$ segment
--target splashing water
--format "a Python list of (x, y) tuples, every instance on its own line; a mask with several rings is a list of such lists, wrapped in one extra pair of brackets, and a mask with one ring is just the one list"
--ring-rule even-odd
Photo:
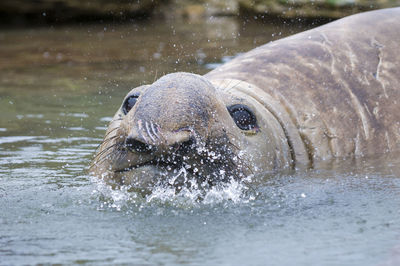
[[(100, 203), (99, 210), (110, 208), (119, 211), (132, 206), (142, 208), (151, 204), (166, 205), (182, 208), (188, 208), (199, 207), (205, 205), (216, 205), (226, 202), (230, 202), (235, 204), (248, 203), (256, 198), (254, 191), (251, 191), (247, 183), (251, 181), (251, 176), (241, 181), (235, 180), (232, 176), (229, 182), (223, 183), (213, 186), (209, 186), (205, 184), (201, 184), (194, 178), (188, 178), (186, 169), (183, 166), (176, 175), (169, 176), (167, 181), (156, 185), (151, 189), (150, 193), (144, 193), (139, 189), (134, 189), (129, 185), (125, 185), (115, 189), (102, 180), (94, 177), (90, 180), (96, 184), (96, 189), (92, 192), (92, 196), (100, 198)], [(183, 181), (185, 186), (176, 186), (178, 180)]]

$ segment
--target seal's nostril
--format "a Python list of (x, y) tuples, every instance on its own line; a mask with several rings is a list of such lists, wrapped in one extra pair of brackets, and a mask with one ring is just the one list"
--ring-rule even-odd
[(190, 139), (186, 141), (179, 144), (179, 149), (178, 149), (180, 153), (185, 154), (189, 153), (190, 151), (194, 149), (196, 142), (194, 138), (190, 138)]
[(133, 151), (140, 153), (146, 153), (150, 152), (152, 148), (151, 145), (149, 145), (138, 140), (132, 137), (128, 137), (125, 142), (126, 147), (130, 150)]

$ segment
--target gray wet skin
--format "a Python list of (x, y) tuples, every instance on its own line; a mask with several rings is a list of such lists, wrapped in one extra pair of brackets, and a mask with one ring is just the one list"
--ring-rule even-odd
[[(252, 166), (248, 165), (254, 155), (261, 158), (264, 154), (259, 148), (259, 140), (273, 137), (267, 134), (273, 130), (262, 132), (257, 128), (265, 123), (262, 117), (253, 122), (255, 126), (244, 130), (239, 128), (228, 111), (228, 107), (242, 105), (245, 101), (215, 89), (214, 85), (202, 76), (188, 73), (173, 73), (163, 77), (151, 85), (138, 87), (129, 92), (106, 132), (106, 136), (93, 163), (92, 168), (98, 175), (102, 175), (107, 180), (111, 179), (120, 183), (131, 184), (139, 186), (148, 186), (166, 177), (181, 176), (177, 183), (182, 183), (184, 177), (189, 178), (194, 177), (198, 180), (210, 184), (220, 181), (227, 181), (232, 178), (239, 179), (253, 172)], [(124, 106), (129, 100), (137, 97), (137, 101), (128, 112)], [(256, 107), (246, 104), (246, 108), (256, 116)], [(279, 159), (271, 157), (269, 161), (276, 163), (281, 163)], [(270, 142), (263, 144), (267, 150)], [(250, 154), (244, 154), (245, 149)], [(276, 146), (271, 150), (278, 150)]]
[[(166, 75), (150, 85), (138, 87), (129, 92), (110, 125), (91, 167), (91, 171), (107, 180), (140, 186), (147, 186), (171, 176), (181, 180), (192, 177), (212, 184), (220, 180), (239, 179), (249, 175), (266, 171), (301, 166), (313, 166), (317, 161), (344, 157), (365, 156), (400, 150), (400, 87), (400, 7), (354, 15), (302, 33), (261, 46), (202, 76), (186, 73), (177, 73)], [(243, 124), (250, 123), (250, 128), (240, 128), (237, 119), (230, 111), (231, 106), (243, 106), (253, 119), (247, 119)], [(127, 112), (123, 111), (127, 101), (135, 105)]]

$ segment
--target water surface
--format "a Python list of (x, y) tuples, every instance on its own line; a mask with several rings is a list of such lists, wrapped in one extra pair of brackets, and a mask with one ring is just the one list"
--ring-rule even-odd
[(185, 71), (203, 74), (236, 55), (267, 42), (302, 30), (305, 26), (267, 25), (238, 21), (231, 18), (221, 18), (205, 21), (173, 21), (119, 25), (93, 25), (1, 30), (0, 35), (0, 265), (49, 264), (74, 264), (201, 265), (395, 265), (399, 263), (400, 227), (400, 156), (379, 156), (354, 160), (340, 160), (321, 164), (316, 170), (289, 171), (261, 177), (247, 185), (235, 184), (208, 192), (202, 201), (198, 201), (194, 192), (187, 192), (176, 195), (170, 191), (159, 190), (146, 197), (130, 192), (114, 190), (87, 175), (86, 171), (95, 150), (104, 135), (105, 128), (127, 92), (133, 87), (150, 82), (164, 74), (177, 71)]

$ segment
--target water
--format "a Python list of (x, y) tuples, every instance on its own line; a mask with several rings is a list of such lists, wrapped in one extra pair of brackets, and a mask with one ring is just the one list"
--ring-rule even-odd
[(115, 191), (87, 175), (87, 167), (111, 117), (130, 88), (152, 81), (163, 74), (178, 71), (187, 71), (203, 74), (235, 55), (272, 40), (302, 30), (302, 26), (272, 26), (250, 23), (245, 24), (230, 17), (203, 22), (165, 22), (122, 25), (86, 25), (73, 27), (14, 29), (0, 30), (0, 195), (0, 265), (51, 264), (218, 265), (397, 265), (400, 261), (400, 156), (377, 156), (373, 158), (327, 162), (318, 166), (316, 170), (289, 171), (261, 177), (246, 184), (235, 184), (209, 191), (200, 202), (195, 191), (184, 191), (177, 195), (160, 189), (147, 196), (125, 191)]

